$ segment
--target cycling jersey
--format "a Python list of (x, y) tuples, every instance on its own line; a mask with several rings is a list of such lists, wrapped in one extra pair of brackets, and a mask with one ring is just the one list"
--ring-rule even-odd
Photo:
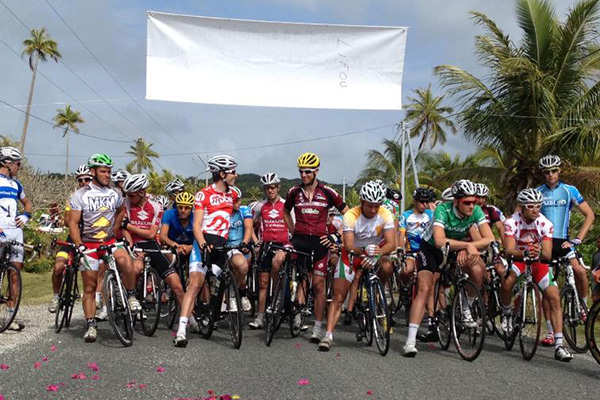
[(402, 214), (399, 225), (399, 230), (406, 232), (406, 236), (408, 245), (407, 251), (418, 251), (422, 237), (433, 216), (433, 210), (426, 209), (423, 213), (418, 213), (414, 212), (414, 208), (410, 210), (406, 211)]
[(237, 200), (237, 193), (230, 189), (226, 192), (222, 192), (217, 189), (215, 183), (199, 191), (196, 195), (195, 209), (204, 209), (202, 232), (227, 238), (229, 230), (230, 220), (233, 209), (233, 202)]
[(343, 220), (341, 216), (334, 216), (331, 222), (327, 227), (327, 233), (330, 234), (334, 234), (338, 232), (343, 226)]
[(0, 174), (0, 228), (3, 229), (9, 228), (16, 229), (17, 225), (15, 219), (18, 212), (18, 202), (26, 197), (22, 186), (19, 181), (8, 176)]
[(426, 229), (422, 240), (426, 241), (431, 244), (435, 245), (433, 234), (433, 226), (439, 226), (444, 228), (447, 239), (463, 241), (467, 238), (470, 228), (474, 225), (478, 226), (485, 223), (485, 216), (480, 207), (476, 205), (471, 216), (459, 217), (458, 212), (451, 201), (439, 205), (435, 208), (433, 219), (429, 224)]
[(341, 196), (334, 190), (320, 183), (318, 183), (314, 190), (312, 200), (309, 200), (302, 185), (297, 185), (291, 188), (287, 196), (285, 203), (285, 209), (289, 212), (295, 210), (296, 221), (294, 234), (315, 235), (321, 236), (326, 235), (327, 231), (326, 224), (329, 208), (335, 207), (341, 212), (346, 206)]
[(486, 205), (481, 207), (486, 219), (487, 224), (494, 224), (497, 222), (504, 222), (506, 219), (504, 215), (501, 210), (496, 207), (492, 205)]
[(92, 242), (97, 243), (106, 241), (114, 237), (114, 230), (113, 228), (116, 211), (123, 205), (123, 198), (117, 191), (109, 187), (101, 187), (91, 183), (89, 185), (79, 189), (71, 196), (70, 203), (72, 210), (77, 211), (82, 211), (80, 232), (81, 238), (84, 243)]
[(537, 188), (544, 196), (541, 213), (553, 223), (555, 231), (555, 238), (568, 239), (569, 235), (569, 226), (570, 212), (574, 205), (579, 205), (584, 202), (584, 198), (576, 187), (561, 182), (554, 188), (550, 188), (545, 184)]
[(394, 228), (394, 218), (391, 212), (384, 207), (380, 207), (376, 215), (372, 218), (368, 219), (362, 214), (361, 207), (357, 206), (345, 213), (343, 217), (343, 232), (354, 232), (354, 243), (356, 247), (364, 247), (368, 245), (381, 243), (384, 237), (384, 231)]
[(254, 205), (254, 220), (256, 221), (260, 220), (259, 230), (262, 241), (267, 242), (276, 242), (285, 243), (289, 241), (289, 231), (283, 216), (284, 204), (284, 200), (280, 198), (274, 203), (264, 200)]
[(185, 245), (189, 245), (193, 244), (194, 239), (193, 228), (193, 211), (190, 215), (190, 218), (188, 224), (185, 228), (181, 225), (177, 209), (169, 209), (163, 214), (162, 225), (169, 225), (168, 238), (171, 240), (179, 244)]
[(240, 206), (239, 210), (233, 212), (230, 221), (230, 225), (228, 237), (227, 244), (232, 246), (239, 245), (243, 240), (245, 231), (244, 226), (244, 221), (247, 219), (253, 219), (252, 213), (248, 207), (244, 206)]
[(529, 224), (523, 217), (521, 213), (515, 213), (510, 218), (505, 221), (505, 236), (514, 238), (516, 242), (516, 248), (521, 251), (525, 250), (532, 244), (539, 244), (544, 240), (552, 240), (553, 234), (553, 224), (544, 215), (540, 215), (536, 220)]
[(383, 207), (389, 210), (392, 214), (395, 220), (398, 221), (400, 220), (401, 216), (400, 208), (397, 202), (393, 200), (389, 199), (385, 199), (382, 204)]
[[(149, 198), (146, 198), (143, 206), (135, 205), (131, 204), (130, 199), (126, 197), (125, 204), (127, 216), (129, 220), (129, 224), (135, 227), (148, 230), (154, 226), (159, 226), (163, 215), (162, 206)], [(132, 238), (133, 244), (135, 244), (141, 241), (149, 240), (138, 236), (134, 233), (130, 232)]]

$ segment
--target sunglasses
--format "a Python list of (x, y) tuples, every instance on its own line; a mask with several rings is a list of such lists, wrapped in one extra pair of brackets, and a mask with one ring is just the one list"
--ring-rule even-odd
[(92, 181), (92, 179), (90, 178), (79, 178), (76, 180), (80, 183), (87, 183)]
[(185, 211), (186, 210), (191, 210), (192, 208), (192, 206), (184, 205), (178, 205), (177, 208), (179, 210)]
[(476, 201), (459, 201), (459, 203), (461, 203), (465, 205), (466, 206), (472, 206), (476, 204)]
[(315, 170), (313, 169), (299, 169), (300, 176), (301, 175), (305, 174), (308, 175), (314, 173)]
[(557, 168), (553, 168), (555, 169), (544, 170), (544, 174), (546, 175), (555, 174), (553, 173), (558, 173), (559, 171), (559, 169)]
[(525, 207), (526, 209), (531, 210), (540, 210), (542, 206), (540, 205), (542, 204), (526, 204)]
[(236, 170), (235, 169), (233, 170), (223, 171), (227, 174), (231, 174), (235, 175), (236, 174)]

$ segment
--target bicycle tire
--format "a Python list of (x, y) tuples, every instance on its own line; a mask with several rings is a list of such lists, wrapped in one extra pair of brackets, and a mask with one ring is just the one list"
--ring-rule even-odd
[(519, 342), (521, 353), (524, 359), (528, 361), (532, 359), (536, 352), (539, 342), (539, 338), (541, 329), (542, 307), (542, 299), (538, 288), (535, 284), (530, 282), (525, 286), (525, 306), (522, 311), (521, 324), (519, 331)]
[(212, 297), (208, 302), (204, 303), (200, 297), (200, 293), (202, 293), (202, 289), (201, 289), (197, 299), (197, 303), (195, 309), (195, 314), (190, 317), (196, 318), (199, 327), (200, 335), (205, 339), (210, 339), (214, 330), (215, 316), (215, 307), (213, 303), (215, 301)]
[(380, 354), (384, 356), (388, 353), (390, 342), (390, 316), (388, 311), (387, 302), (383, 286), (378, 279), (371, 281), (370, 295), (370, 307), (373, 311), (371, 314), (372, 320), (373, 334), (375, 342)]
[[(475, 285), (468, 281), (459, 283), (459, 288), (453, 300), (451, 318), (452, 335), (457, 350), (462, 359), (468, 361), (474, 361), (479, 355), (483, 347), (485, 339), (485, 310), (482, 297)], [(465, 302), (469, 303), (468, 294), (469, 291), (474, 292), (475, 296), (468, 306), (473, 320), (477, 326), (474, 327), (468, 327), (465, 322), (463, 309)]]
[(270, 304), (265, 314), (266, 328), (266, 345), (270, 346), (274, 336), (281, 324), (282, 317), (282, 313), (284, 306), (285, 285), (287, 284), (287, 280), (285, 276), (280, 276), (277, 283), (275, 290), (271, 299), (270, 300)]
[[(158, 326), (160, 319), (162, 289), (160, 284), (161, 280), (157, 272), (154, 268), (150, 268), (147, 272), (146, 283), (146, 287), (142, 287), (140, 292), (138, 290), (138, 296), (142, 309), (139, 314), (141, 322), (142, 330), (145, 336), (152, 336), (155, 332)], [(140, 279), (141, 284), (144, 285), (144, 280)], [(148, 290), (150, 286), (150, 293)]]
[(586, 341), (590, 352), (592, 356), (599, 365), (600, 363), (600, 350), (598, 347), (598, 341), (600, 341), (600, 321), (597, 320), (600, 316), (600, 300), (597, 300), (592, 306), (589, 311), (588, 316), (586, 321), (585, 330)]
[(520, 289), (517, 293), (513, 300), (514, 307), (512, 317), (512, 332), (509, 334), (505, 334), (504, 341), (505, 350), (509, 351), (513, 349), (514, 344), (519, 333), (520, 327), (521, 321), (520, 323), (521, 315), (520, 317), (521, 310), (521, 306), (522, 302), (520, 300), (523, 294), (523, 289)]
[[(228, 318), (231, 342), (234, 349), (239, 349), (242, 343), (243, 313), (239, 291), (237, 284), (233, 276), (231, 274), (228, 278), (229, 282), (224, 295), (226, 299), (226, 310)], [(232, 297), (235, 301), (237, 310), (233, 311), (230, 308), (230, 300)]]
[[(305, 325), (306, 315), (306, 306), (298, 301), (300, 291), (304, 294), (304, 298), (307, 299), (306, 293), (304, 291), (304, 286), (302, 281), (296, 283), (296, 294), (293, 302), (290, 298), (289, 319), (289, 327), (292, 338), (296, 338), (300, 335), (302, 326)], [(295, 320), (297, 315), (300, 315), (300, 322), (299, 326), (295, 326)]]
[(452, 286), (446, 292), (441, 275), (434, 287), (434, 302), (436, 326), (438, 333), (438, 341), (442, 350), (448, 350), (449, 347), (452, 340), (452, 332), (450, 324), (450, 317), (452, 306), (453, 295), (454, 291)]
[[(8, 264), (2, 269), (4, 269), (0, 274), (0, 333), (4, 332), (12, 323), (18, 312), (20, 304), (22, 292), (22, 282), (20, 270), (12, 264)], [(10, 301), (13, 302), (13, 311), (9, 316), (7, 308)], [(17, 291), (15, 294), (12, 286), (16, 286)]]
[[(583, 340), (585, 335), (582, 335), (578, 330), (579, 327), (584, 325), (579, 316), (575, 302), (575, 294), (573, 288), (569, 286), (566, 286), (561, 293), (561, 306), (563, 313), (563, 331), (564, 337), (568, 344), (576, 353), (586, 353), (588, 349), (587, 340)], [(578, 297), (580, 306), (586, 314), (587, 312), (587, 308), (582, 299)]]
[(372, 347), (373, 341), (372, 311), (370, 308), (369, 295), (369, 288), (364, 285), (365, 281), (363, 277), (360, 287), (362, 290), (358, 293), (361, 294), (364, 289), (365, 295), (360, 296), (360, 301), (364, 316), (364, 331), (367, 345)]
[(76, 300), (79, 298), (79, 293), (77, 279), (77, 270), (74, 271), (73, 280), (73, 288), (71, 292), (72, 294), (70, 298), (71, 305), (70, 306), (69, 311), (66, 317), (65, 323), (65, 327), (69, 329), (70, 325)]
[(124, 287), (119, 288), (118, 282), (116, 278), (114, 270), (107, 270), (103, 281), (104, 297), (108, 312), (109, 321), (118, 340), (126, 347), (132, 346), (133, 340), (133, 328), (132, 317), (127, 303), (127, 299), (125, 295)]
[(65, 324), (68, 315), (71, 302), (71, 296), (72, 274), (69, 266), (67, 264), (65, 273), (63, 275), (59, 292), (58, 306), (56, 310), (55, 317), (55, 332), (59, 334)]

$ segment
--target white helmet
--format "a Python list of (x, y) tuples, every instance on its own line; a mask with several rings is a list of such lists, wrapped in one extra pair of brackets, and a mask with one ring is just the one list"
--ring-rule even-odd
[(260, 181), (263, 186), (280, 184), (280, 179), (276, 173), (274, 173), (270, 172), (263, 175), (260, 179)]
[(481, 197), (488, 197), (490, 192), (488, 186), (482, 183), (475, 183), (476, 192), (476, 196)]
[(77, 177), (82, 176), (91, 176), (90, 170), (89, 169), (87, 165), (83, 164), (82, 163), (75, 171), (75, 173)]
[(475, 196), (476, 192), (475, 186), (472, 181), (466, 180), (460, 180), (453, 183), (452, 188), (452, 194), (455, 199), (459, 199), (465, 197), (471, 196)]
[(14, 147), (8, 146), (4, 147), (0, 147), (0, 161), (18, 161), (22, 159), (22, 155), (20, 151)]
[(234, 158), (230, 156), (226, 155), (219, 155), (212, 158), (208, 161), (208, 171), (215, 173), (222, 171), (227, 171), (235, 169), (238, 165)]
[(146, 174), (133, 174), (128, 177), (125, 181), (123, 187), (124, 192), (129, 193), (136, 192), (140, 190), (145, 189), (149, 186), (149, 181)]
[(517, 202), (520, 204), (533, 204), (538, 203), (536, 204), (542, 203), (543, 199), (543, 194), (536, 189), (531, 188), (527, 188), (520, 191), (517, 197)]
[(111, 174), (111, 180), (116, 183), (117, 182), (123, 182), (131, 175), (128, 171), (121, 169), (116, 171)]
[(381, 184), (375, 181), (368, 181), (361, 187), (359, 196), (361, 200), (366, 201), (372, 203), (376, 203), (381, 204), (385, 199), (386, 190), (383, 188)]
[(539, 168), (543, 170), (545, 169), (549, 169), (557, 167), (560, 167), (562, 163), (561, 158), (555, 155), (546, 155), (539, 160)]
[(155, 197), (155, 201), (163, 207), (163, 210), (167, 209), (167, 208), (169, 205), (170, 201), (168, 197), (163, 195), (159, 195)]
[(235, 186), (231, 186), (231, 190), (235, 192), (236, 192), (238, 199), (239, 201), (242, 197), (242, 193), (241, 190), (237, 187)]
[(176, 178), (175, 179), (168, 183), (165, 187), (165, 191), (170, 195), (176, 192), (179, 192), (184, 190), (184, 184), (180, 179)]
[(452, 201), (454, 198), (451, 187), (449, 187), (442, 192), (441, 196), (443, 201), (447, 202), (448, 201)]

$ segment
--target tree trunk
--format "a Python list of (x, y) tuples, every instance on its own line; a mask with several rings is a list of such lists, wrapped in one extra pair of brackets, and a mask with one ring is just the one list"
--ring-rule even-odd
[(66, 166), (65, 179), (66, 181), (69, 174), (69, 134), (68, 129), (65, 133), (66, 139)]
[(32, 78), (30, 85), (28, 100), (26, 111), (25, 119), (22, 132), (19, 148), (24, 157), (24, 149), (29, 120), (31, 106), (32, 104), (35, 83), (39, 58), (36, 53), (35, 58), (34, 67), (33, 71)]

